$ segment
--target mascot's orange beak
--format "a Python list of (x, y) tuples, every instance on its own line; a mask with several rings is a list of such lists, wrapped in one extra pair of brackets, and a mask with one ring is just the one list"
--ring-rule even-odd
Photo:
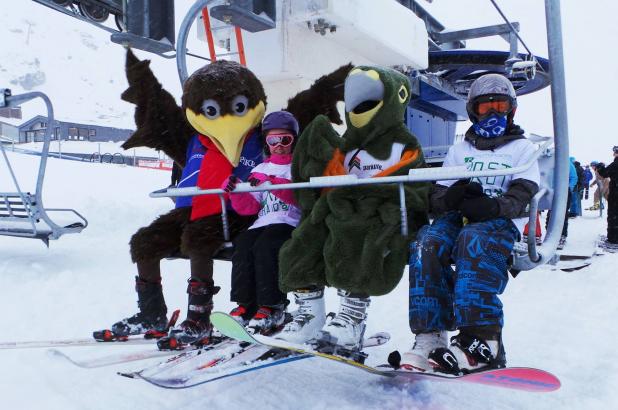
[(244, 115), (240, 116), (229, 114), (212, 119), (208, 118), (202, 114), (197, 114), (188, 107), (185, 112), (187, 119), (194, 129), (210, 139), (235, 168), (239, 163), (241, 154), (245, 139), (249, 131), (257, 126), (261, 121), (265, 112), (265, 105), (261, 100), (256, 106), (248, 110)]

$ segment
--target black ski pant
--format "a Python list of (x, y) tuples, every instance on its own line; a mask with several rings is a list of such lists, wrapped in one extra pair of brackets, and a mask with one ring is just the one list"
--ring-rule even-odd
[(612, 187), (609, 194), (608, 199), (607, 221), (608, 225), (607, 230), (607, 241), (614, 244), (618, 244), (618, 193), (614, 187)]
[(281, 247), (291, 236), (294, 227), (287, 224), (274, 224), (247, 230), (236, 237), (234, 241), (235, 250), (232, 259), (232, 273), (231, 300), (246, 307), (250, 311), (260, 306), (273, 306), (286, 302), (286, 294), (281, 292), (278, 285), (279, 273), (279, 251)]

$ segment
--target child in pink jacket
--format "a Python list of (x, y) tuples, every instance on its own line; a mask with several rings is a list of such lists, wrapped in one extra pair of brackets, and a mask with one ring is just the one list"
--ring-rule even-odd
[[(260, 331), (273, 329), (283, 324), (287, 302), (286, 295), (279, 290), (278, 283), (279, 270), (278, 256), (281, 245), (290, 238), (292, 232), (299, 222), (301, 213), (294, 199), (292, 190), (273, 190), (268, 191), (231, 194), (230, 199), (233, 208), (240, 215), (257, 215), (257, 220), (248, 230), (237, 236), (234, 242), (235, 251), (232, 257), (232, 277), (231, 300), (239, 304), (230, 314), (243, 324)], [(247, 182), (255, 186), (268, 183), (273, 185), (291, 183), (291, 166), (293, 146), (298, 136), (299, 126), (293, 115), (285, 111), (277, 111), (266, 116), (262, 125), (262, 131), (269, 154), (264, 162), (253, 168)], [(232, 176), (226, 182), (224, 189), (230, 193), (239, 181)]]

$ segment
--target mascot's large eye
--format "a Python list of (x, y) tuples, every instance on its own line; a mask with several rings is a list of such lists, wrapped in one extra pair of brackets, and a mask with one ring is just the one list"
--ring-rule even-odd
[(238, 116), (243, 116), (248, 110), (248, 99), (246, 96), (242, 95), (237, 95), (232, 101), (232, 107), (231, 107), (234, 114)]
[(398, 92), (398, 96), (401, 103), (404, 103), (406, 100), (408, 96), (408, 91), (404, 85), (402, 85), (399, 90)]
[(212, 99), (208, 99), (203, 102), (202, 106), (202, 110), (205, 116), (209, 119), (213, 120), (219, 117), (220, 113), (220, 109), (219, 105), (216, 101)]

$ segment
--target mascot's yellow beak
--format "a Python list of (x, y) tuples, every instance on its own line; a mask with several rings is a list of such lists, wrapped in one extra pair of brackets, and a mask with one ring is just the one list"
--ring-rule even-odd
[(256, 106), (248, 110), (244, 115), (240, 116), (229, 114), (213, 119), (209, 119), (202, 114), (197, 114), (188, 107), (185, 112), (187, 119), (194, 129), (211, 139), (211, 140), (234, 167), (239, 164), (241, 152), (248, 132), (260, 123), (265, 113), (265, 106), (261, 100)]
[(374, 70), (367, 71), (356, 68), (350, 72), (345, 81), (344, 88), (345, 108), (352, 126), (356, 128), (361, 128), (369, 123), (383, 106), (384, 102), (385, 89), (378, 72)]

